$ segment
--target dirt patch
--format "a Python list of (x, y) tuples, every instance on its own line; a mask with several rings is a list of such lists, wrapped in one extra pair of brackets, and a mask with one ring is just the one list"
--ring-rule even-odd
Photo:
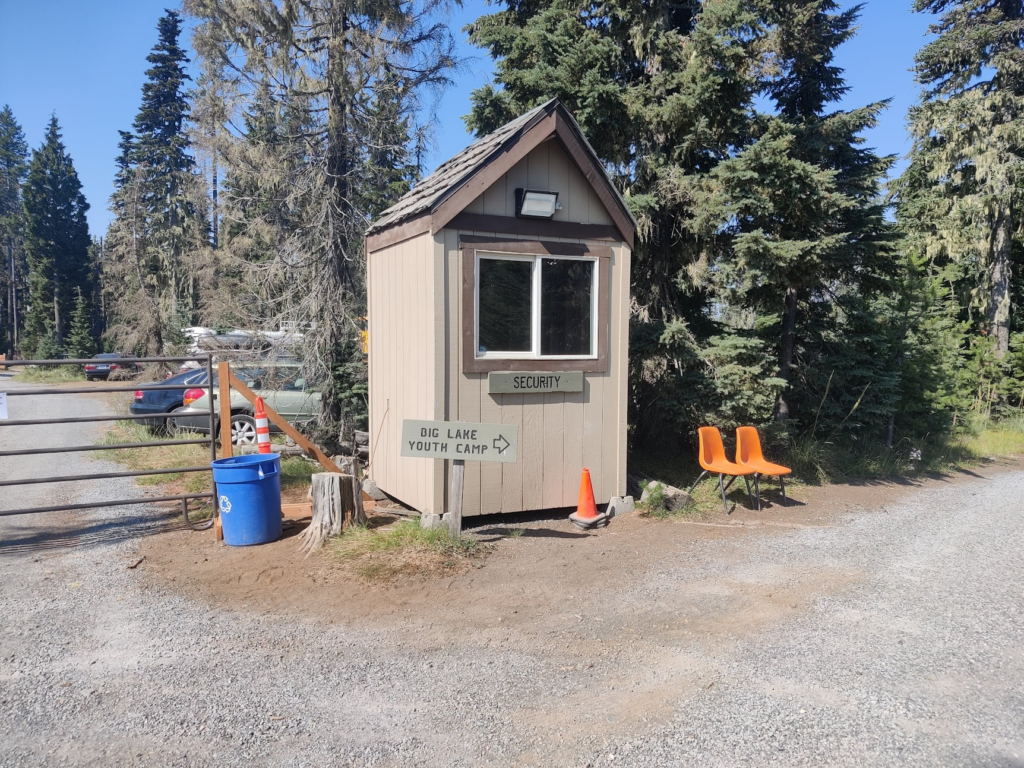
[[(286, 521), (284, 539), (257, 547), (235, 548), (216, 543), (211, 532), (174, 531), (144, 540), (138, 554), (146, 556), (146, 577), (155, 583), (169, 583), (193, 598), (213, 604), (334, 621), (385, 623), (428, 618), (439, 629), (448, 623), (484, 628), (496, 622), (542, 632), (565, 602), (573, 602), (575, 614), (604, 614), (601, 595), (607, 590), (593, 590), (592, 585), (625, 585), (678, 556), (681, 546), (698, 546), (728, 537), (752, 534), (780, 535), (792, 529), (832, 525), (844, 513), (883, 509), (918, 489), (941, 484), (968, 482), (1024, 466), (1022, 461), (1005, 462), (936, 478), (901, 479), (795, 489), (789, 507), (768, 503), (760, 513), (743, 507), (662, 521), (622, 515), (607, 528), (591, 532), (578, 531), (564, 519), (509, 524), (506, 520), (474, 529), (468, 534), (494, 547), (488, 559), (440, 576), (435, 568), (423, 575), (404, 568), (400, 579), (384, 584), (356, 583), (351, 569), (328, 550), (304, 559), (294, 538), (306, 521)], [(767, 615), (794, 602), (783, 590), (770, 596), (744, 595), (741, 590), (732, 590), (749, 622), (759, 623), (759, 610)], [(736, 630), (719, 610), (714, 619), (724, 631)], [(832, 574), (837, 584), (848, 583), (849, 574)], [(814, 591), (818, 576), (810, 575), (807, 593)]]

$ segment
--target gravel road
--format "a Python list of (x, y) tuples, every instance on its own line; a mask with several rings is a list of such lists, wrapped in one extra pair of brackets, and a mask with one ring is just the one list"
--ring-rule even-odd
[[(0, 517), (0, 765), (577, 766), (893, 765), (1024, 766), (1024, 564), (1023, 472), (1012, 471), (984, 480), (933, 486), (882, 507), (845, 515), (829, 526), (725, 534), (680, 546), (676, 556), (600, 590), (607, 617), (579, 615), (579, 635), (604, 635), (603, 651), (588, 663), (568, 664), (563, 640), (522, 632), (467, 627), (461, 638), (434, 639), (421, 613), (409, 626), (343, 624), (203, 606), (131, 569), (138, 537), (171, 524), (152, 510), (132, 507), (46, 517)], [(127, 481), (100, 487), (33, 486), (0, 496), (0, 509), (142, 492)], [(79, 453), (40, 459), (0, 459), (1, 477), (100, 471), (110, 466)], [(106, 407), (98, 396), (12, 397), (12, 418), (86, 414)], [(100, 429), (34, 428), (34, 445), (74, 444), (94, 438)], [(740, 595), (759, 595), (762, 608), (727, 622), (715, 607)], [(27, 428), (3, 428), (3, 447), (23, 442)], [(646, 617), (643, 623), (615, 622), (616, 614)], [(769, 612), (762, 607), (775, 594), (787, 597)], [(795, 583), (814, 585), (793, 598)], [(632, 707), (623, 726), (623, 699)]]

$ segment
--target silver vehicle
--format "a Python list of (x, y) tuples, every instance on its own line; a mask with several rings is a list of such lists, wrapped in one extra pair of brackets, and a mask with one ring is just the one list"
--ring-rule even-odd
[[(310, 390), (300, 374), (300, 364), (278, 363), (259, 367), (234, 369), (234, 374), (272, 409), (293, 424), (311, 421), (317, 418), (320, 405), (320, 393)], [(173, 427), (178, 430), (205, 432), (209, 431), (209, 417), (205, 415), (190, 415), (195, 411), (208, 411), (208, 396), (205, 389), (192, 389), (184, 393), (184, 406), (173, 412)], [(254, 408), (237, 390), (231, 389), (231, 432), (233, 445), (256, 444), (256, 424), (253, 416)], [(219, 419), (219, 404), (216, 390), (214, 398), (215, 419)], [(279, 431), (272, 422), (270, 431)]]

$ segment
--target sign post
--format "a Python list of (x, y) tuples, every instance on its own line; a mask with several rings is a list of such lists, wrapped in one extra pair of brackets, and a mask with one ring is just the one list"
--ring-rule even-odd
[(8, 415), (7, 396), (6, 392), (0, 392), (0, 419), (9, 419)]
[(513, 463), (517, 461), (519, 426), (515, 425), (433, 421), (403, 420), (401, 456), (408, 457), (447, 459), (451, 461), (452, 472), (449, 506), (449, 529), (453, 538), (461, 535), (462, 509), (465, 469), (465, 461), (483, 461)]

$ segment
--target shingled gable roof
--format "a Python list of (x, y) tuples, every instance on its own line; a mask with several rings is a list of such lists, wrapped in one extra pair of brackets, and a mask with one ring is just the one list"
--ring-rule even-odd
[(611, 182), (601, 163), (573, 117), (557, 99), (552, 99), (480, 139), (444, 163), (392, 206), (380, 214), (367, 231), (368, 238), (398, 226), (410, 227), (409, 236), (419, 232), (438, 232), (504, 173), (550, 136), (555, 135), (591, 185), (610, 215), (621, 238), (632, 247), (636, 224), (623, 199)]

